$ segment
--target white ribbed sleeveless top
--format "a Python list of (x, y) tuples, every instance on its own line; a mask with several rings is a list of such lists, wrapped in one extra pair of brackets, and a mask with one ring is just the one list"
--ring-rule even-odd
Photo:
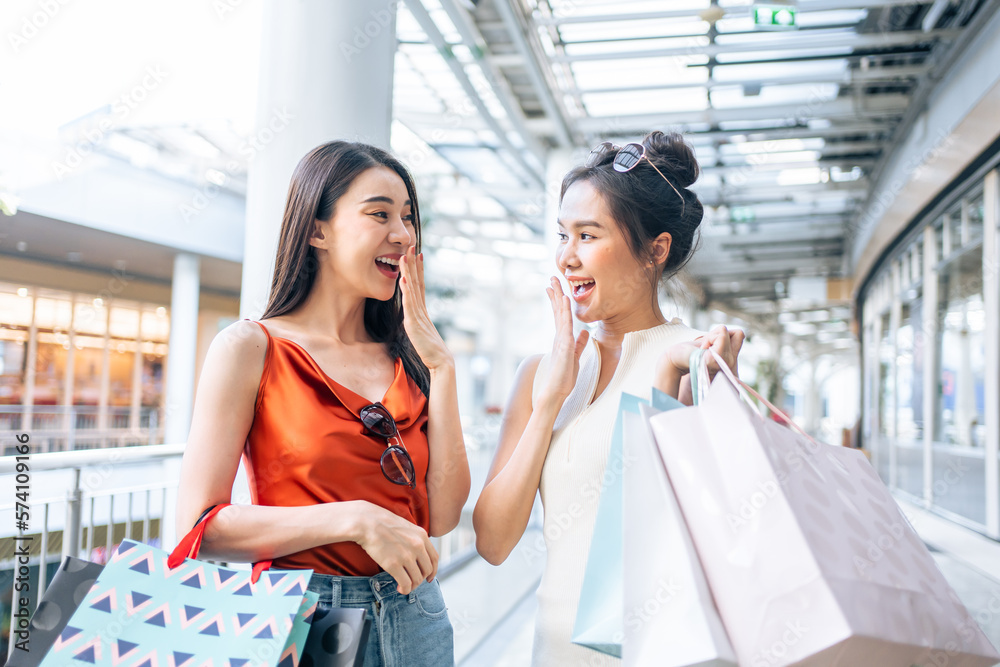
[[(538, 605), (532, 663), (537, 667), (585, 665), (589, 667), (620, 666), (619, 659), (570, 642), (594, 525), (613, 428), (622, 391), (650, 400), (654, 372), (660, 355), (673, 344), (694, 339), (700, 334), (676, 319), (649, 329), (625, 333), (618, 365), (610, 382), (601, 394), (591, 403), (600, 373), (600, 356), (596, 341), (592, 339), (582, 354), (577, 383), (558, 414), (541, 476), (540, 491), (544, 513), (543, 530), (547, 561), (537, 595)], [(535, 402), (549, 370), (550, 357), (547, 353), (540, 362), (534, 380), (532, 397)]]

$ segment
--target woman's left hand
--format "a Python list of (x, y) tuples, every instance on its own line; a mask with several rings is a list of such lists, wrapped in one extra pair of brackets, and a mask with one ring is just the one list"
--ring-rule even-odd
[[(672, 345), (659, 359), (656, 370), (655, 386), (666, 393), (686, 403), (690, 398), (690, 388), (688, 383), (681, 380), (689, 373), (689, 361), (692, 352), (697, 349), (714, 349), (738, 378), (738, 355), (745, 337), (744, 331), (737, 329), (730, 330), (721, 325), (712, 329), (707, 335), (698, 337), (692, 341)], [(711, 379), (720, 370), (713, 355), (706, 359)]]
[(453, 363), (453, 357), (430, 319), (426, 306), (423, 259), (422, 255), (417, 255), (412, 245), (400, 259), (400, 284), (404, 314), (404, 328), (411, 342), (424, 364), (431, 370)]

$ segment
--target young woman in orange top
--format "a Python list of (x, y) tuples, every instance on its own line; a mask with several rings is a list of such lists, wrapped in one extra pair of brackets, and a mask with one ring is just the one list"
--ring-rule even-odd
[(178, 505), (178, 530), (186, 533), (207, 507), (228, 502), (241, 455), (246, 465), (254, 504), (224, 507), (207, 529), (201, 554), (225, 561), (272, 561), (277, 569), (307, 568), (315, 571), (310, 588), (320, 593), (320, 606), (365, 607), (373, 620), (365, 655), (365, 665), (453, 665), (453, 632), (435, 576), (439, 558), (428, 537), (443, 535), (456, 527), (471, 484), (459, 418), (454, 361), (428, 315), (425, 303), (417, 196), (407, 169), (385, 151), (365, 144), (333, 142), (318, 147), (303, 158), (292, 177), (283, 220), (269, 300), (261, 322), (238, 321), (219, 334), (211, 346), (200, 379), (190, 434), (184, 456)]

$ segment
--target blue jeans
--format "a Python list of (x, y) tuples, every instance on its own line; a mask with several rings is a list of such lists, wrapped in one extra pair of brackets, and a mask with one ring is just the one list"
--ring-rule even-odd
[(319, 594), (318, 606), (328, 608), (361, 608), (366, 610), (371, 623), (364, 660), (365, 667), (449, 667), (454, 665), (454, 642), (453, 631), (438, 581), (422, 584), (408, 595), (397, 593), (395, 580), (385, 571), (372, 577), (354, 577), (313, 574), (308, 589)]

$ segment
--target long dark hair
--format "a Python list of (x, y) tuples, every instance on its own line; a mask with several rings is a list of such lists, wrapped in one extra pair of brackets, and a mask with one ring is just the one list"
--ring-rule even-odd
[[(386, 167), (398, 174), (404, 183), (410, 200), (416, 239), (416, 251), (420, 251), (421, 228), (417, 196), (412, 178), (404, 166), (387, 151), (368, 144), (334, 141), (319, 146), (308, 153), (298, 164), (292, 176), (283, 217), (269, 299), (261, 319), (283, 315), (294, 310), (303, 303), (313, 286), (319, 265), (316, 250), (309, 242), (316, 220), (328, 221), (334, 213), (336, 204), (362, 172), (375, 167)], [(401, 359), (408, 376), (413, 379), (424, 393), (428, 394), (430, 381), (429, 372), (409, 340), (404, 328), (401, 290), (397, 284), (393, 297), (386, 302), (368, 298), (365, 303), (364, 322), (367, 333), (377, 342), (387, 343), (390, 356)]]
[(646, 135), (642, 142), (646, 149), (646, 157), (662, 172), (662, 176), (644, 159), (626, 174), (613, 170), (613, 160), (618, 151), (609, 151), (595, 164), (573, 168), (564, 178), (561, 189), (560, 202), (570, 186), (578, 181), (587, 181), (600, 193), (613, 217), (622, 230), (634, 257), (643, 264), (649, 258), (651, 241), (664, 232), (671, 233), (672, 243), (661, 277), (666, 280), (679, 272), (692, 256), (696, 246), (696, 234), (705, 210), (697, 196), (687, 188), (697, 180), (700, 170), (693, 150), (680, 134), (655, 131)]

